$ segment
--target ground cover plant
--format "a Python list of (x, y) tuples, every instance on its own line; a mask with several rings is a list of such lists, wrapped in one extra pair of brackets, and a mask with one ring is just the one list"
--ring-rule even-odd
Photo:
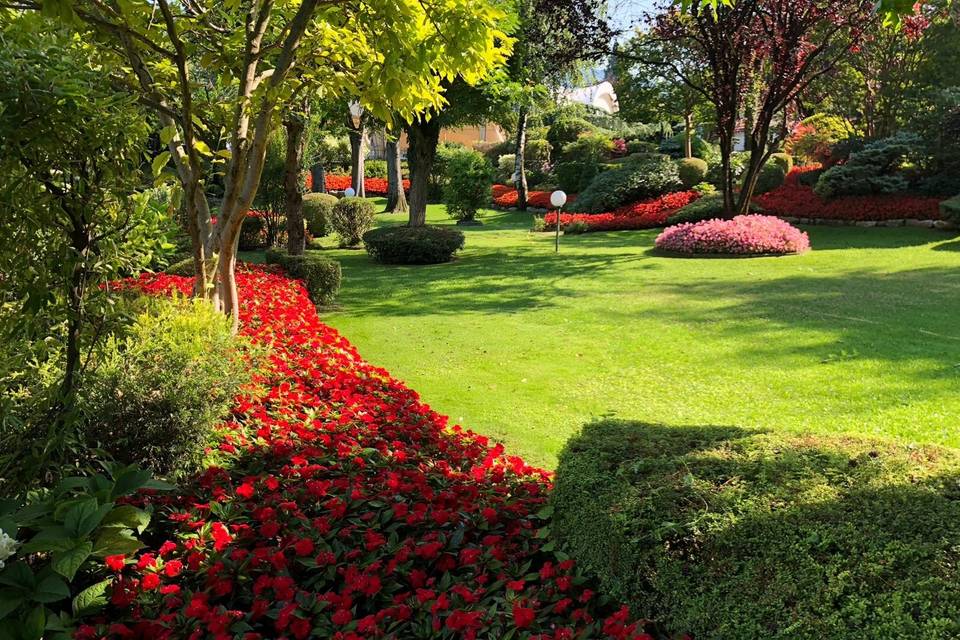
[[(321, 323), (302, 283), (262, 268), (252, 267), (237, 274), (245, 294), (241, 330), (253, 344), (270, 345), (270, 365), (257, 372), (260, 389), (238, 396), (232, 419), (224, 424), (216, 464), (174, 497), (142, 496), (136, 504), (154, 509), (150, 548), (106, 559), (115, 576), (105, 613), (89, 618), (76, 635), (78, 639), (224, 637), (242, 634), (243, 639), (320, 637), (353, 640), (370, 637), (423, 638), (513, 637), (558, 640), (577, 638), (650, 639), (625, 610), (594, 593), (573, 561), (552, 546), (545, 534), (550, 521), (547, 473), (504, 453), (504, 448), (450, 423), (384, 370), (364, 362), (345, 337)], [(142, 276), (128, 285), (151, 294), (190, 291), (191, 279), (161, 274)]]
[(735, 216), (731, 219), (715, 219), (696, 222), (685, 222), (667, 228), (655, 239), (655, 246), (662, 251), (692, 255), (777, 255), (801, 253), (810, 249), (809, 236), (776, 216), (754, 215)]
[[(572, 225), (582, 225), (585, 231), (610, 231), (644, 229), (664, 226), (669, 218), (680, 209), (696, 201), (700, 196), (695, 190), (671, 193), (658, 197), (622, 206), (608, 213), (586, 214), (575, 213), (569, 214), (559, 214), (561, 228), (565, 229)], [(544, 230), (556, 229), (558, 215), (555, 211), (544, 215)]]

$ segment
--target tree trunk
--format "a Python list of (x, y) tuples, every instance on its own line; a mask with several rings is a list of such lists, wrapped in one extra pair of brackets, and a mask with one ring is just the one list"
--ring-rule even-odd
[(688, 112), (684, 114), (685, 133), (684, 146), (684, 151), (685, 157), (689, 159), (693, 157), (693, 148), (692, 144), (693, 140), (692, 125), (692, 113)]
[(386, 143), (386, 154), (388, 181), (388, 187), (387, 202), (385, 211), (391, 213), (407, 213), (408, 205), (402, 182), (402, 164), (399, 144), (395, 141), (389, 139)]
[(721, 126), (719, 129), (719, 142), (721, 157), (721, 186), (723, 194), (724, 206), (724, 212), (728, 217), (735, 209), (734, 183), (731, 160), (733, 141), (733, 133), (726, 127)]
[(313, 192), (326, 193), (325, 172), (324, 164), (318, 163), (312, 166), (310, 170), (311, 171), (312, 189)]
[[(760, 173), (769, 156), (767, 152), (769, 133), (768, 126), (760, 124), (755, 131), (751, 131), (749, 136), (751, 149), (749, 162), (742, 179), (742, 185), (736, 205), (736, 213), (741, 216), (749, 213), (752, 199)], [(768, 123), (773, 117), (762, 120)]]
[(419, 117), (407, 127), (409, 144), (408, 153), (408, 160), (410, 172), (409, 217), (408, 227), (425, 226), (429, 176), (433, 166), (440, 135), (440, 126), (436, 118), (426, 121)]
[(515, 186), (518, 194), (517, 205), (519, 210), (525, 211), (527, 207), (528, 187), (526, 176), (525, 159), (526, 140), (529, 116), (527, 107), (521, 107), (519, 112), (517, 130), (515, 153)]
[(348, 118), (348, 133), (351, 149), (351, 185), (355, 192), (356, 197), (366, 197), (364, 185), (365, 163), (365, 125), (362, 116), (358, 126), (354, 125), (351, 118)]
[(76, 383), (76, 376), (80, 366), (80, 344), (84, 315), (83, 299), (87, 281), (88, 272), (86, 263), (91, 243), (90, 232), (83, 220), (83, 215), (70, 214), (73, 223), (70, 235), (72, 248), (76, 261), (73, 265), (67, 297), (68, 307), (70, 314), (67, 326), (64, 376), (59, 389), (59, 407), (67, 413), (72, 407), (72, 398)]
[(284, 122), (286, 133), (286, 149), (284, 183), (285, 204), (284, 209), (286, 218), (287, 236), (287, 250), (290, 255), (303, 255), (305, 248), (305, 237), (303, 211), (303, 202), (300, 178), (306, 143), (304, 122), (300, 114), (291, 114)]

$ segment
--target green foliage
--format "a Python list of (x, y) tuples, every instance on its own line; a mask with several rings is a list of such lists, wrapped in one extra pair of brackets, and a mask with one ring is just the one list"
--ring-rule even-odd
[(303, 195), (303, 214), (309, 233), (316, 238), (326, 236), (330, 231), (330, 222), (334, 207), (338, 200), (334, 195), (322, 193), (309, 193)]
[(355, 197), (339, 199), (331, 211), (330, 223), (331, 229), (339, 235), (341, 247), (353, 247), (358, 245), (361, 241), (363, 234), (373, 226), (374, 218), (374, 208), (371, 200)]
[(177, 262), (167, 267), (164, 271), (169, 274), (174, 275), (191, 277), (195, 275), (194, 264), (193, 258), (191, 257)]
[(511, 184), (512, 180), (511, 179), (514, 173), (516, 158), (515, 154), (507, 154), (499, 156), (497, 160), (497, 166), (495, 174), (495, 178), (499, 184)]
[(216, 425), (226, 416), (239, 386), (245, 381), (247, 368), (241, 360), (239, 347), (225, 318), (204, 301), (149, 300), (147, 306), (123, 332), (109, 338), (97, 354), (85, 379), (80, 404), (85, 417), (82, 431), (88, 448), (101, 450), (114, 460), (149, 468), (159, 475), (185, 476), (201, 467), (204, 447), (214, 443)]
[[(686, 222), (697, 222), (705, 220), (724, 217), (724, 207), (723, 196), (715, 191), (705, 195), (678, 210), (666, 220), (668, 226)], [(751, 212), (761, 212), (762, 208), (751, 202)]]
[(545, 165), (551, 162), (552, 150), (550, 142), (545, 139), (529, 139), (526, 143), (524, 151), (524, 159), (527, 169), (533, 171), (539, 171)]
[(311, 141), (312, 150), (317, 164), (321, 165), (328, 170), (335, 169), (342, 170), (351, 166), (351, 151), (348, 136), (318, 135), (315, 142)]
[(717, 188), (712, 184), (708, 182), (701, 182), (691, 189), (699, 193), (703, 196), (711, 195), (717, 193)]
[(369, 255), (379, 262), (389, 264), (434, 264), (452, 261), (455, 253), (463, 247), (466, 238), (461, 231), (447, 227), (432, 226), (402, 227), (383, 227), (369, 231), (364, 234), (363, 241)]
[(708, 167), (707, 163), (702, 159), (694, 157), (695, 158), (683, 158), (677, 161), (679, 177), (685, 188), (689, 189), (703, 181), (707, 175)]
[(316, 305), (325, 306), (333, 303), (339, 291), (342, 279), (342, 272), (340, 263), (323, 257), (313, 252), (307, 252), (302, 255), (292, 256), (281, 250), (273, 249), (268, 249), (265, 255), (266, 263), (280, 266), (291, 276), (303, 280), (311, 299)]
[(821, 175), (826, 171), (823, 169), (814, 169), (816, 170), (806, 171), (799, 175), (799, 183), (802, 185), (811, 187), (815, 186)]
[(552, 148), (554, 154), (559, 154), (565, 146), (575, 141), (582, 135), (593, 132), (596, 128), (592, 124), (581, 118), (564, 114), (559, 117), (551, 124), (547, 134), (547, 138)]
[(380, 178), (387, 179), (387, 164), (385, 160), (370, 159), (372, 160), (365, 160), (364, 165), (364, 175), (368, 178)]
[(659, 145), (653, 142), (644, 140), (628, 140), (626, 144), (628, 153), (631, 154), (641, 153), (650, 154), (659, 152)]
[(761, 169), (757, 177), (754, 193), (756, 195), (766, 193), (784, 184), (786, 176), (786, 172), (782, 163), (768, 161)]
[(940, 213), (943, 218), (956, 224), (960, 224), (960, 195), (950, 198), (940, 203)]
[(847, 119), (839, 116), (822, 113), (818, 113), (803, 120), (795, 127), (793, 132), (784, 144), (784, 152), (797, 157), (806, 163), (820, 163), (828, 166), (833, 160), (832, 147), (836, 144), (853, 136), (855, 131)]
[(845, 195), (865, 195), (881, 193), (894, 193), (907, 190), (910, 186), (907, 178), (899, 171), (903, 162), (910, 160), (915, 160), (920, 153), (921, 141), (915, 134), (901, 133), (894, 136), (867, 144), (862, 150), (851, 155), (845, 164), (832, 167), (821, 175), (815, 187), (815, 191), (819, 196), (827, 199)]
[(244, 219), (241, 226), (239, 242), (239, 250), (252, 250), (260, 248), (265, 245), (267, 234), (267, 224), (265, 218), (259, 215), (247, 215)]
[(554, 172), (559, 188), (570, 194), (579, 194), (587, 188), (600, 171), (599, 163), (591, 160), (583, 161), (560, 161), (554, 167)]
[(682, 186), (675, 161), (666, 156), (644, 158), (625, 165), (620, 168), (599, 174), (580, 195), (572, 207), (579, 211), (594, 213), (609, 211), (628, 203), (643, 199), (655, 197), (673, 191), (679, 190)]
[(488, 205), (491, 198), (491, 186), (493, 182), (493, 169), (485, 156), (477, 151), (461, 149), (447, 161), (447, 177), (443, 190), (443, 198), (450, 216), (458, 220), (473, 220), (479, 209)]
[[(730, 163), (734, 181), (739, 180), (743, 173), (749, 161), (750, 152), (744, 151), (742, 152), (735, 152), (731, 154)], [(707, 181), (719, 188), (722, 188), (722, 167), (720, 162), (710, 165), (707, 176)]]
[(428, 180), (428, 197), (430, 201), (437, 202), (442, 200), (443, 196), (443, 189), (449, 175), (447, 166), (450, 160), (458, 153), (467, 148), (460, 144), (447, 142), (442, 142), (437, 146), (436, 153)]
[[(113, 579), (103, 564), (106, 556), (132, 554), (142, 547), (137, 536), (143, 534), (151, 519), (151, 512), (118, 501), (133, 495), (141, 489), (168, 490), (171, 486), (151, 479), (150, 472), (111, 463), (104, 474), (63, 479), (51, 490), (33, 493), (26, 498), (0, 501), (0, 620), (3, 636), (19, 640), (66, 639), (71, 638), (77, 617), (96, 613), (107, 605)], [(6, 554), (13, 551), (12, 559)]]
[(722, 427), (672, 427), (610, 421), (587, 424), (581, 436), (570, 440), (561, 456), (552, 502), (555, 509), (553, 532), (573, 556), (596, 572), (612, 597), (630, 599), (642, 614), (664, 622), (669, 631), (691, 633), (694, 637), (791, 639), (944, 638), (960, 634), (960, 589), (955, 542), (960, 534), (960, 504), (957, 500), (960, 459), (956, 452), (851, 438), (793, 436)]
[[(707, 141), (698, 134), (694, 134), (692, 140), (692, 145), (693, 157), (702, 159), (710, 165), (718, 164), (720, 160), (719, 148)], [(685, 151), (685, 132), (681, 131), (675, 135), (662, 141), (659, 147), (659, 152), (670, 155), (671, 157), (678, 158), (684, 157)]]
[(565, 162), (594, 162), (599, 163), (610, 158), (614, 143), (607, 136), (600, 134), (587, 134), (564, 146), (561, 156)]
[(790, 173), (794, 167), (793, 158), (790, 154), (782, 153), (775, 153), (770, 156), (769, 162), (772, 162), (780, 167), (785, 175)]

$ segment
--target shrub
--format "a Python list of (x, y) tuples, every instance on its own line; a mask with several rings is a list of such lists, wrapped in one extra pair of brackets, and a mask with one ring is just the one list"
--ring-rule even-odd
[(378, 178), (387, 179), (387, 164), (386, 160), (371, 159), (364, 162), (364, 178)]
[[(686, 222), (695, 222), (724, 217), (724, 206), (723, 195), (718, 193), (710, 193), (681, 208), (667, 219), (666, 224), (670, 226)], [(752, 203), (751, 210), (756, 212), (763, 211), (759, 205)]]
[(449, 215), (458, 220), (473, 220), (479, 209), (489, 205), (491, 198), (491, 186), (493, 182), (493, 170), (488, 160), (480, 152), (464, 149), (451, 156), (447, 164), (447, 179), (443, 189), (443, 198)]
[(588, 425), (580, 436), (569, 441), (560, 457), (553, 500), (555, 533), (573, 555), (596, 572), (611, 596), (632, 599), (639, 614), (663, 621), (668, 631), (687, 632), (697, 638), (763, 638), (773, 640), (851, 640), (865, 638), (948, 638), (960, 634), (957, 604), (960, 600), (956, 540), (960, 539), (960, 504), (956, 485), (960, 463), (957, 452), (851, 438), (782, 435), (725, 427), (668, 427), (609, 421)]
[(709, 195), (717, 193), (717, 188), (712, 184), (708, 182), (701, 182), (693, 187), (692, 190), (695, 191), (701, 195)]
[(267, 250), (265, 257), (267, 263), (280, 266), (291, 276), (302, 280), (313, 303), (322, 306), (331, 304), (335, 299), (341, 285), (342, 275), (340, 263), (332, 260), (327, 259), (312, 252), (308, 252), (301, 255), (291, 256), (284, 251), (276, 250)]
[[(739, 180), (749, 161), (750, 152), (745, 151), (741, 152), (735, 152), (731, 154), (730, 162), (734, 180)], [(710, 164), (706, 180), (719, 188), (722, 183), (721, 178), (722, 168), (721, 164), (718, 160), (716, 163)]]
[(659, 149), (659, 145), (653, 142), (644, 140), (628, 140), (626, 144), (627, 154), (643, 153), (647, 154), (654, 153), (658, 153)]
[(960, 223), (960, 196), (956, 196), (940, 203), (939, 207), (941, 216), (945, 219), (954, 222), (955, 224)]
[(584, 162), (591, 161), (599, 163), (609, 158), (614, 146), (612, 141), (608, 138), (600, 134), (592, 134), (583, 136), (574, 141), (564, 146), (562, 152), (562, 157), (565, 161)]
[(897, 173), (903, 161), (917, 156), (921, 143), (918, 135), (907, 133), (901, 133), (891, 137), (867, 144), (861, 151), (852, 154), (845, 164), (832, 167), (821, 175), (815, 187), (818, 196), (828, 199), (843, 195), (864, 195), (901, 192), (908, 189), (909, 183), (903, 175)]
[(680, 189), (681, 184), (676, 163), (665, 155), (654, 158), (645, 158), (611, 171), (604, 172), (596, 176), (585, 190), (581, 192), (575, 204), (576, 210), (589, 213), (597, 213), (614, 209), (622, 205), (639, 200), (656, 197)]
[(573, 116), (565, 115), (561, 115), (550, 127), (547, 134), (547, 139), (551, 146), (554, 153), (559, 154), (566, 145), (571, 143), (578, 139), (581, 135), (595, 131), (596, 127), (585, 120)]
[(190, 257), (170, 265), (163, 271), (166, 273), (172, 275), (191, 277), (195, 275), (193, 258)]
[(817, 183), (820, 177), (824, 172), (825, 170), (821, 168), (816, 168), (808, 171), (804, 171), (798, 175), (798, 183), (805, 186), (812, 187)]
[(361, 241), (363, 234), (373, 226), (374, 220), (374, 208), (372, 202), (366, 199), (355, 197), (339, 199), (331, 211), (330, 224), (331, 228), (340, 236), (340, 247), (350, 247), (357, 246)]
[(243, 220), (240, 231), (239, 250), (251, 250), (263, 247), (266, 243), (266, 236), (267, 228), (266, 221), (262, 215), (255, 211), (250, 211)]
[(759, 195), (770, 191), (784, 184), (786, 177), (786, 173), (781, 164), (774, 162), (767, 162), (761, 169), (757, 177), (754, 193), (754, 195)]
[(303, 200), (303, 214), (309, 233), (314, 237), (322, 237), (328, 235), (330, 231), (330, 221), (332, 217), (333, 209), (338, 199), (330, 193), (304, 193)]
[(752, 214), (737, 216), (731, 219), (715, 219), (692, 223), (683, 223), (666, 228), (655, 240), (655, 247), (669, 252), (694, 255), (764, 255), (798, 253), (810, 249), (808, 235), (776, 217)]
[(414, 227), (399, 226), (401, 227), (384, 227), (368, 231), (363, 238), (364, 244), (369, 255), (379, 262), (389, 264), (434, 264), (452, 261), (455, 253), (463, 247), (465, 240), (464, 234), (458, 230), (445, 227), (430, 226)]
[(512, 179), (515, 169), (516, 158), (515, 154), (507, 154), (497, 157), (496, 179), (499, 184), (514, 184)]
[(242, 362), (227, 319), (205, 302), (154, 301), (121, 335), (109, 338), (97, 354), (85, 382), (82, 404), (85, 417), (84, 434), (90, 447), (104, 449), (114, 460), (150, 468), (160, 475), (185, 475), (199, 467), (205, 446), (213, 443), (215, 427), (227, 413), (240, 384), (244, 381), (246, 368)]
[(784, 151), (789, 154), (800, 158), (806, 163), (817, 163), (829, 165), (835, 162), (832, 149), (834, 145), (853, 136), (854, 130), (851, 124), (843, 117), (820, 113), (805, 119), (798, 124), (784, 143)]
[(437, 202), (442, 201), (443, 187), (446, 182), (449, 175), (448, 166), (449, 160), (462, 150), (467, 148), (463, 145), (451, 142), (441, 142), (437, 147), (434, 160), (428, 180), (428, 199), (432, 202)]
[(544, 139), (531, 139), (526, 142), (524, 153), (524, 159), (526, 167), (530, 170), (538, 171), (550, 163), (552, 154), (551, 146), (548, 140)]
[[(692, 149), (693, 157), (701, 159), (712, 165), (718, 163), (720, 158), (719, 149), (716, 145), (711, 144), (699, 135), (694, 134), (692, 141)], [(685, 133), (682, 131), (675, 135), (662, 141), (659, 146), (660, 153), (666, 154), (676, 159), (684, 157), (685, 153)]]
[(678, 161), (678, 171), (679, 177), (684, 187), (689, 189), (702, 182), (706, 176), (708, 169), (708, 165), (704, 160), (697, 158), (683, 158)]
[(768, 161), (780, 167), (785, 175), (789, 174), (793, 168), (793, 158), (790, 154), (782, 153), (775, 153), (770, 156)]
[(566, 161), (558, 162), (554, 167), (554, 171), (559, 188), (568, 193), (578, 194), (585, 190), (601, 170), (597, 161), (588, 160), (586, 161)]

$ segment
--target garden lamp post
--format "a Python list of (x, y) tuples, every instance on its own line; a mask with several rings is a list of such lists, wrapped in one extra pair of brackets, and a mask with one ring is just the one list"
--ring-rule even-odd
[(345, 197), (349, 198), (355, 196), (356, 192), (352, 187), (347, 187), (349, 188), (345, 189), (343, 193)]
[(561, 190), (555, 190), (550, 197), (550, 201), (553, 206), (557, 208), (557, 215), (555, 229), (555, 252), (559, 252), (560, 225), (561, 227), (560, 217), (562, 208), (567, 200), (567, 196), (565, 192)]

